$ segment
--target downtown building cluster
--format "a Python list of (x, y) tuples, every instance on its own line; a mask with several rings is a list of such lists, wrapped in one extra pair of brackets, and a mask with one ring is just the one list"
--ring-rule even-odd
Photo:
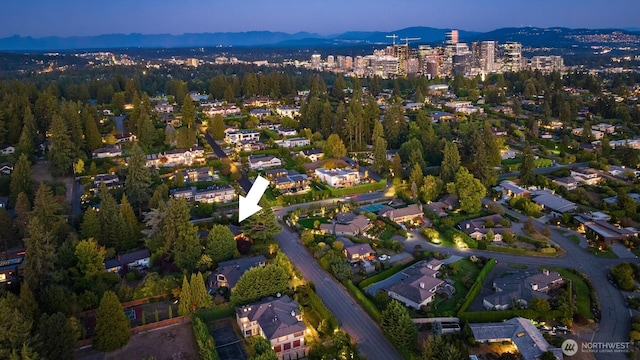
[(320, 54), (312, 54), (307, 67), (315, 70), (341, 72), (351, 76), (364, 77), (378, 76), (384, 78), (390, 78), (410, 75), (415, 76), (425, 76), (430, 78), (461, 75), (469, 77), (501, 72), (514, 72), (527, 69), (549, 72), (565, 70), (562, 56), (535, 56), (528, 59), (522, 55), (522, 44), (515, 42), (507, 42), (501, 45), (496, 41), (477, 41), (470, 44), (459, 41), (458, 30), (452, 30), (446, 33), (446, 39), (444, 44), (440, 46), (420, 45), (416, 48), (411, 48), (408, 42), (419, 38), (406, 38), (403, 44), (395, 44), (396, 35), (387, 36), (394, 39), (394, 44), (383, 49), (375, 50), (372, 55), (356, 56), (328, 55), (324, 60)]

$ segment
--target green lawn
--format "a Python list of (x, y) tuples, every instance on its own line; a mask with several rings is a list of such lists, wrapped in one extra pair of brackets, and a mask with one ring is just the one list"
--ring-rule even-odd
[(297, 220), (299, 225), (308, 229), (313, 229), (314, 227), (314, 223), (317, 219), (320, 223), (328, 223), (328, 219), (323, 217), (318, 217), (314, 218), (309, 218)]
[(574, 243), (579, 244), (580, 244), (581, 240), (580, 239), (577, 235), (573, 234), (574, 235), (570, 235), (568, 238), (572, 240)]
[(594, 315), (591, 311), (592, 305), (591, 303), (589, 287), (582, 278), (582, 277), (566, 269), (553, 267), (549, 270), (554, 270), (558, 272), (563, 278), (571, 280), (576, 291), (576, 312), (581, 314), (590, 319), (594, 319)]
[(395, 232), (394, 229), (389, 229), (387, 228), (379, 237), (380, 240), (388, 240), (393, 236)]
[[(439, 296), (434, 303), (430, 312), (434, 314), (433, 316), (454, 316), (461, 306), (468, 291), (467, 287), (464, 285), (465, 283), (472, 284), (476, 279), (480, 271), (476, 264), (475, 264), (468, 259), (462, 259), (454, 263), (458, 266), (458, 271), (456, 275), (451, 277), (455, 282), (454, 286), (456, 290), (455, 294), (449, 299), (444, 299)], [(444, 272), (444, 268), (439, 271)]]
[(594, 247), (591, 246), (586, 249), (590, 252), (590, 253), (598, 257), (605, 258), (618, 258), (616, 254), (612, 251), (602, 251)]

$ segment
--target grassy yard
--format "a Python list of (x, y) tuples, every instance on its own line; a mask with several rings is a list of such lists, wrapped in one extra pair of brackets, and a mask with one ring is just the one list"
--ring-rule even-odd
[[(454, 263), (457, 268), (457, 273), (451, 277), (455, 282), (454, 286), (456, 290), (455, 294), (449, 299), (444, 299), (439, 296), (433, 304), (431, 312), (436, 316), (452, 316), (456, 314), (463, 302), (468, 290), (465, 284), (472, 284), (476, 279), (480, 271), (476, 264), (467, 259), (462, 259)], [(444, 272), (442, 268), (440, 272)]]
[(299, 225), (308, 229), (313, 229), (314, 227), (314, 223), (317, 219), (320, 223), (328, 223), (328, 219), (324, 217), (316, 217), (314, 218), (309, 218), (297, 220)]
[(598, 257), (605, 258), (618, 258), (616, 254), (612, 251), (600, 250), (599, 249), (592, 246), (591, 246), (586, 249), (590, 252), (590, 253)]
[(574, 273), (562, 268), (554, 268), (550, 268), (550, 269), (558, 272), (563, 278), (571, 280), (576, 291), (577, 298), (576, 299), (576, 311), (584, 316), (589, 319), (594, 319), (594, 315), (591, 311), (592, 306), (590, 297), (590, 293), (588, 285), (585, 282), (580, 276)]
[(574, 243), (579, 244), (580, 244), (580, 239), (577, 235), (573, 234), (574, 235), (571, 235), (567, 238), (571, 239)]

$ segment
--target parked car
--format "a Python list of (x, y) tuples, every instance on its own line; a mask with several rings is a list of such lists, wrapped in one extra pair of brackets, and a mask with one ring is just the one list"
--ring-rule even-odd
[(384, 254), (380, 256), (377, 258), (381, 261), (386, 261), (390, 259), (390, 257), (388, 255)]

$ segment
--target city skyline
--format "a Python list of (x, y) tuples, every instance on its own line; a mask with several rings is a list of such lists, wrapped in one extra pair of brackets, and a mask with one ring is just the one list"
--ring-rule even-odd
[(323, 35), (332, 35), (347, 31), (390, 31), (412, 26), (425, 26), (437, 28), (458, 28), (463, 30), (484, 32), (504, 27), (521, 27), (616, 28), (640, 28), (640, 22), (635, 14), (640, 13), (640, 2), (629, 0), (598, 1), (594, 0), (567, 0), (558, 5), (556, 1), (544, 0), (533, 2), (496, 0), (490, 4), (469, 0), (458, 0), (454, 6), (449, 2), (437, 2), (407, 1), (392, 6), (383, 0), (339, 2), (335, 0), (299, 4), (289, 0), (280, 0), (265, 2), (251, 0), (225, 3), (191, 0), (159, 6), (149, 0), (143, 0), (132, 3), (121, 0), (116, 0), (106, 3), (89, 3), (76, 0), (67, 0), (62, 7), (61, 2), (48, 0), (42, 1), (27, 0), (22, 2), (4, 4), (5, 11), (0, 14), (0, 37), (8, 37), (13, 35), (39, 37), (57, 36), (61, 37), (135, 33), (152, 34), (169, 34), (255, 31), (308, 32)]

